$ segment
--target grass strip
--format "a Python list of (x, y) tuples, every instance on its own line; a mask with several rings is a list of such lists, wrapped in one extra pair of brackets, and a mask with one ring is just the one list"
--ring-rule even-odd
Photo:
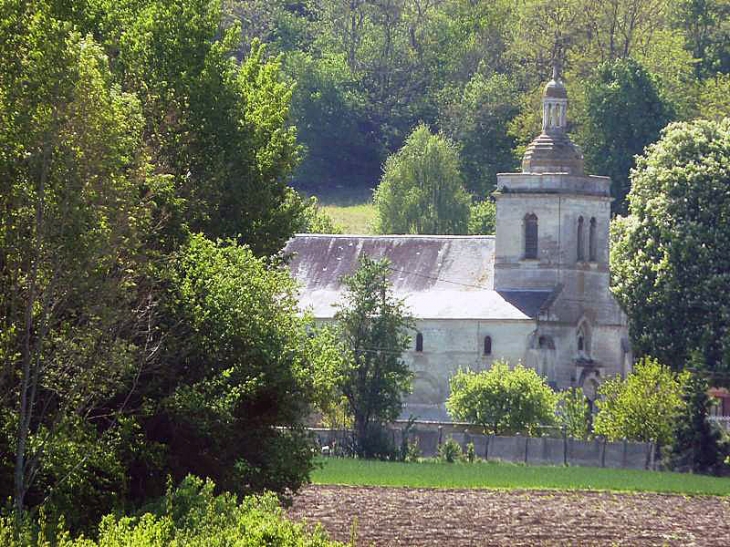
[(424, 488), (541, 489), (634, 492), (657, 492), (694, 495), (730, 495), (730, 478), (723, 478), (666, 472), (578, 467), (527, 466), (507, 463), (487, 462), (449, 464), (436, 462), (403, 463), (352, 459), (348, 458), (329, 458), (321, 460), (321, 467), (314, 471), (312, 479), (313, 484), (332, 484), (362, 486), (391, 486)]

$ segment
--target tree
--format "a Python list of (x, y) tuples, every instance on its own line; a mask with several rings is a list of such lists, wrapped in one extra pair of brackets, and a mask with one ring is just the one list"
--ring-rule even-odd
[(704, 473), (717, 473), (722, 466), (724, 455), (720, 445), (721, 434), (717, 426), (713, 426), (708, 419), (710, 403), (710, 399), (707, 393), (708, 386), (706, 381), (694, 373), (684, 387), (683, 398), (684, 403), (683, 411), (678, 417), (674, 426), (673, 441), (669, 451), (668, 465), (672, 469), (683, 472)]
[(470, 422), (483, 427), (488, 432), (495, 435), (522, 432), (535, 435), (538, 426), (552, 424), (555, 418), (556, 395), (540, 376), (533, 370), (519, 364), (511, 370), (506, 362), (496, 361), (488, 371), (476, 372), (462, 369), (450, 379), (450, 394), (446, 404), (448, 411), (453, 418)]
[(626, 210), (625, 198), (630, 189), (629, 174), (634, 164), (634, 156), (643, 152), (646, 146), (658, 140), (661, 130), (673, 117), (672, 109), (661, 97), (651, 76), (636, 62), (630, 59), (604, 63), (586, 85), (584, 122), (581, 131), (581, 141), (584, 147), (587, 168), (594, 173), (611, 177), (614, 211), (622, 212)]
[(558, 422), (565, 430), (566, 434), (570, 437), (577, 439), (586, 439), (590, 431), (591, 419), (591, 412), (586, 398), (581, 388), (572, 388), (558, 394), (557, 413)]
[(727, 370), (730, 360), (730, 235), (723, 219), (730, 218), (730, 196), (727, 191), (727, 182), (730, 178), (730, 119), (718, 122), (702, 121), (672, 124), (663, 132), (662, 139), (637, 160), (637, 166), (632, 175), (632, 189), (629, 195), (629, 216), (613, 222), (611, 263), (613, 291), (628, 315), (632, 341), (637, 352), (652, 355), (676, 370), (682, 370), (693, 351), (698, 351), (710, 370)]
[(141, 386), (135, 402), (139, 409), (139, 421), (147, 443), (162, 448), (161, 466), (157, 469), (142, 461), (132, 462), (132, 483), (140, 485), (142, 492), (133, 492), (142, 498), (164, 489), (164, 477), (169, 474), (177, 481), (190, 473), (213, 478), (223, 489), (239, 493), (272, 489), (281, 492), (288, 488), (295, 490), (305, 481), (312, 466), (312, 450), (303, 422), (314, 396), (314, 380), (317, 375), (311, 364), (317, 359), (319, 338), (308, 336), (309, 323), (306, 317), (300, 317), (294, 282), (286, 269), (272, 267), (267, 260), (256, 258), (251, 250), (232, 241), (214, 243), (200, 235), (195, 235), (174, 257), (168, 276), (168, 297), (164, 299), (159, 329), (165, 333), (157, 367), (140, 378)]
[(730, 69), (730, 49), (727, 44), (730, 36), (730, 27), (728, 23), (729, 9), (727, 3), (721, 0), (674, 0), (671, 20), (672, 26), (680, 31), (685, 41), (685, 46), (696, 60), (695, 69), (698, 79), (702, 79), (716, 72), (727, 73)]
[(496, 206), (491, 200), (484, 200), (471, 205), (468, 228), (469, 235), (491, 235), (495, 233), (496, 229)]
[(687, 373), (675, 373), (654, 359), (647, 357), (637, 363), (633, 372), (624, 379), (617, 377), (606, 380), (600, 387), (598, 391), (600, 397), (596, 403), (599, 410), (594, 422), (594, 430), (596, 434), (605, 436), (610, 440), (626, 439), (644, 442), (651, 442), (666, 446), (672, 441), (674, 420), (683, 410), (682, 391), (687, 381)]
[[(148, 166), (141, 150), (144, 121), (138, 100), (114, 84), (107, 57), (93, 39), (83, 37), (53, 15), (50, 3), (3, 2), (0, 6), (3, 35), (0, 58), (0, 220), (0, 413), (14, 425), (12, 449), (0, 456), (3, 460), (13, 458), (13, 502), (18, 514), (26, 504), (40, 504), (51, 493), (67, 488), (79, 472), (90, 471), (103, 442), (88, 421), (96, 417), (104, 399), (127, 388), (129, 379), (147, 358), (144, 348), (135, 344), (135, 335), (154, 338), (147, 328), (149, 317), (146, 290), (135, 286), (146, 261), (141, 249), (155, 200), (165, 181), (146, 175)], [(101, 498), (120, 488), (124, 474), (110, 467), (87, 480), (84, 495), (98, 486), (107, 490)], [(63, 454), (85, 455), (69, 461)], [(97, 509), (88, 497), (88, 513)]]
[(412, 326), (412, 318), (408, 315), (403, 302), (393, 297), (389, 284), (390, 266), (386, 259), (376, 261), (364, 255), (360, 258), (359, 269), (342, 280), (346, 291), (344, 301), (335, 315), (338, 328), (347, 355), (338, 379), (339, 388), (346, 398), (350, 413), (353, 417), (357, 452), (365, 456), (377, 455), (378, 447), (372, 444), (383, 424), (395, 420), (400, 414), (403, 398), (411, 389), (412, 373), (400, 355), (409, 347), (410, 339), (406, 330)]
[(455, 86), (444, 92), (439, 109), (439, 125), (443, 132), (460, 145), (460, 155), (467, 188), (478, 196), (485, 197), (496, 187), (496, 173), (513, 171), (516, 166), (516, 159), (513, 153), (515, 145), (514, 139), (508, 132), (508, 127), (513, 118), (519, 113), (517, 90), (512, 80), (505, 75), (495, 74), (488, 78), (478, 73), (461, 89)]
[(454, 234), (466, 233), (468, 226), (470, 197), (463, 187), (459, 164), (459, 155), (456, 146), (444, 137), (432, 134), (427, 125), (420, 125), (413, 131), (400, 151), (387, 159), (380, 184), (374, 193), (374, 202), (378, 216), (378, 229), (380, 233)]

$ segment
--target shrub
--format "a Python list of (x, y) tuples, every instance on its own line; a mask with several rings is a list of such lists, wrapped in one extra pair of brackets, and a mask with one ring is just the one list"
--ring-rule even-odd
[(412, 463), (418, 462), (422, 454), (419, 444), (418, 438), (415, 438), (414, 441), (406, 443), (406, 450), (404, 458), (404, 461)]
[(476, 457), (475, 446), (473, 442), (469, 442), (467, 445), (466, 452), (466, 458), (469, 463), (473, 463), (475, 461)]
[(469, 422), (483, 427), (487, 433), (498, 435), (505, 433), (523, 432), (534, 435), (539, 425), (550, 425), (555, 419), (556, 394), (535, 371), (518, 365), (511, 370), (506, 362), (496, 361), (488, 371), (477, 372), (460, 370), (450, 380), (450, 394), (446, 404), (448, 411), (453, 418)]
[(118, 517), (111, 515), (104, 517), (99, 526), (98, 542), (80, 537), (74, 541), (66, 531), (47, 532), (41, 519), (32, 533), (27, 526), (20, 533), (14, 529), (11, 518), (0, 518), (0, 544), (6, 547), (45, 547), (49, 544), (61, 547), (156, 547), (168, 545), (184, 545), (188, 547), (212, 547), (228, 545), (253, 546), (263, 545), (287, 547), (325, 547), (342, 545), (329, 540), (320, 526), (308, 532), (302, 524), (294, 523), (286, 519), (274, 494), (246, 497), (240, 505), (233, 494), (214, 495), (215, 485), (209, 480), (205, 482), (189, 475), (177, 489), (170, 491), (146, 513), (137, 517)]
[(448, 438), (444, 443), (439, 446), (438, 453), (439, 459), (447, 463), (453, 463), (462, 458), (462, 450), (460, 444), (452, 438)]

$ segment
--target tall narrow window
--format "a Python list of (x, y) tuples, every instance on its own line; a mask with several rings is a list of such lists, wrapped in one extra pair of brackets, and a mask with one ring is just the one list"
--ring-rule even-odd
[(421, 333), (417, 333), (416, 340), (416, 352), (423, 352), (423, 336)]
[(538, 217), (534, 214), (527, 214), (524, 219), (525, 241), (525, 249), (524, 258), (531, 259), (536, 259), (538, 254)]
[(584, 220), (582, 216), (578, 218), (577, 237), (577, 261), (581, 262), (585, 260), (585, 252), (584, 229)]
[(597, 252), (596, 243), (596, 220), (594, 216), (590, 221), (589, 236), (589, 260), (594, 263), (597, 259), (596, 256)]
[(492, 351), (492, 340), (490, 336), (485, 336), (484, 341), (484, 355), (491, 355)]

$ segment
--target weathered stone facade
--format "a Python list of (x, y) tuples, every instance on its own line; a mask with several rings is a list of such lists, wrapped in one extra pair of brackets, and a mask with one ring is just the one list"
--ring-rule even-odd
[(415, 374), (414, 389), (404, 412), (428, 420), (449, 420), (444, 404), (448, 394), (448, 380), (459, 367), (484, 371), (498, 358), (535, 368), (556, 390), (580, 385), (591, 399), (603, 378), (630, 371), (632, 358), (629, 345), (626, 318), (609, 291), (609, 265), (610, 179), (584, 175), (582, 155), (566, 134), (567, 94), (557, 74), (545, 89), (543, 101), (543, 131), (526, 150), (522, 173), (499, 174), (495, 197), (497, 213), (496, 236), (376, 236), (296, 235), (285, 250), (293, 256), (291, 271), (302, 284), (301, 303), (321, 321), (331, 321), (341, 294), (340, 276), (352, 272), (361, 253), (391, 259), (393, 291), (405, 300), (416, 319), (423, 346), (418, 352), (416, 346), (405, 357)]

